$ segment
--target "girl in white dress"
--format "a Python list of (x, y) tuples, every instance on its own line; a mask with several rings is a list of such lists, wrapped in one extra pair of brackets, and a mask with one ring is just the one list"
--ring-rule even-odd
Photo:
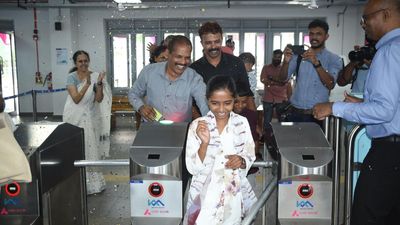
[(217, 76), (208, 81), (206, 94), (210, 111), (206, 116), (199, 118), (192, 122), (189, 128), (186, 147), (186, 165), (189, 172), (193, 175), (190, 187), (186, 214), (184, 220), (184, 225), (215, 225), (220, 224), (239, 225), (247, 212), (256, 201), (256, 197), (246, 177), (247, 173), (255, 159), (254, 147), (254, 143), (248, 122), (246, 118), (232, 112), (236, 95), (235, 86), (234, 82), (231, 77), (223, 76)]
[[(87, 52), (81, 50), (74, 53), (73, 58), (75, 66), (70, 72), (67, 78), (67, 85), (68, 94), (63, 115), (63, 121), (74, 125), (84, 129), (85, 147), (85, 158), (88, 160), (99, 160), (105, 154), (104, 150), (99, 149), (102, 140), (98, 123), (101, 119), (100, 111), (98, 105), (103, 100), (104, 94), (103, 87), (104, 85), (103, 80), (105, 76), (104, 72), (100, 73), (96, 73), (89, 70), (89, 64), (90, 60), (89, 55)], [(99, 193), (105, 189), (105, 180), (101, 172), (94, 172), (92, 168), (86, 168), (86, 174), (87, 194)], [(103, 104), (111, 104), (110, 101)]]

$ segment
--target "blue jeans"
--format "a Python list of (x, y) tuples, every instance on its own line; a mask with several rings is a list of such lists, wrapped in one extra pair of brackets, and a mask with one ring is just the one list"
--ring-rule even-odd
[[(271, 122), (274, 109), (277, 107), (279, 108), (280, 106), (286, 104), (284, 103), (275, 103), (263, 102), (264, 118), (264, 130), (266, 130), (266, 128), (270, 128), (271, 127), (270, 122)], [(278, 121), (280, 121), (281, 123), (280, 115), (276, 115), (278, 116)]]
[(273, 109), (274, 109), (274, 105), (273, 103), (263, 102), (264, 119), (264, 130), (266, 130), (271, 127), (270, 123), (272, 119)]

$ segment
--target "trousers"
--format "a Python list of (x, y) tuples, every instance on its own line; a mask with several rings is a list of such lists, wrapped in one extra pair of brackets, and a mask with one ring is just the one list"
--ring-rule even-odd
[(385, 139), (373, 139), (372, 142), (371, 148), (364, 160), (360, 175), (356, 185), (351, 215), (351, 225), (400, 225), (400, 142), (392, 141)]

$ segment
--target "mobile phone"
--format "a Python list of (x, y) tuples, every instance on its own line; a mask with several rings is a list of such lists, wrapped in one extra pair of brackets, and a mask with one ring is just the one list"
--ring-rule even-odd
[(301, 55), (305, 52), (304, 45), (291, 45), (287, 46), (291, 49), (292, 49), (293, 53), (297, 55)]

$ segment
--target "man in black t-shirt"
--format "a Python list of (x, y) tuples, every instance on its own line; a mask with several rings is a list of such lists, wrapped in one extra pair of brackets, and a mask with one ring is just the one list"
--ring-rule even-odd
[[(222, 42), (222, 29), (217, 22), (205, 22), (200, 28), (198, 32), (201, 39), (201, 43), (203, 47), (203, 57), (194, 62), (189, 66), (192, 68), (203, 77), (205, 83), (207, 83), (210, 78), (214, 76), (219, 75), (231, 76), (235, 80), (236, 84), (241, 83), (248, 89), (249, 93), (253, 93), (250, 90), (250, 86), (247, 73), (243, 62), (238, 57), (228, 54), (221, 52)], [(248, 99), (251, 99), (248, 103), (248, 108), (255, 111), (256, 109), (253, 97)]]

